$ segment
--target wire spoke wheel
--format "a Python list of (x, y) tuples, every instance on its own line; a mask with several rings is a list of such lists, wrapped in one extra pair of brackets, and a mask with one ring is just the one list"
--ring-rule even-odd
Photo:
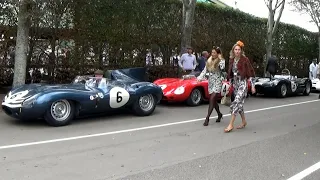
[(139, 99), (139, 105), (142, 110), (146, 112), (151, 110), (154, 106), (155, 102), (153, 95), (149, 94), (147, 95), (141, 96)]
[(68, 100), (60, 100), (53, 102), (50, 109), (50, 113), (53, 119), (57, 121), (64, 121), (70, 116), (71, 112), (71, 106)]

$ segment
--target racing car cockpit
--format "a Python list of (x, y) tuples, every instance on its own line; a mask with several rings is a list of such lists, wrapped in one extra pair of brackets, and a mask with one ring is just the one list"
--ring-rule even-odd
[(108, 82), (109, 82), (109, 79), (101, 77), (84, 76), (78, 76), (73, 80), (72, 84), (84, 84), (86, 89), (89, 88), (98, 88), (104, 91), (106, 91)]
[(289, 70), (287, 69), (283, 69), (281, 73), (281, 75), (275, 75), (274, 78), (283, 79), (294, 80), (298, 77), (295, 76), (292, 76)]

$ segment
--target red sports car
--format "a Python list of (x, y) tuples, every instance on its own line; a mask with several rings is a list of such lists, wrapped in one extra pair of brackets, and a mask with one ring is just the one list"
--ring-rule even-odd
[[(161, 87), (163, 92), (163, 96), (162, 101), (165, 102), (187, 102), (187, 104), (191, 106), (195, 106), (199, 105), (204, 101), (208, 101), (209, 97), (208, 88), (208, 81), (204, 80), (199, 83), (196, 78), (198, 74), (194, 75), (193, 73), (189, 75), (183, 75), (182, 78), (164, 78), (154, 81), (154, 85), (155, 84)], [(233, 92), (233, 88), (228, 81), (224, 80), (222, 86), (222, 91), (219, 96), (219, 101), (226, 93), (228, 97), (231, 96)], [(248, 90), (251, 91), (251, 83), (248, 83)]]

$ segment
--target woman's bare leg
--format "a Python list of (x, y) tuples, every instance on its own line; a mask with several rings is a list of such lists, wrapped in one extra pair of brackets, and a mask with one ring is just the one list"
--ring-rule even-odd
[(241, 129), (245, 127), (247, 124), (244, 112), (240, 112), (240, 115), (242, 120), (242, 124), (241, 125), (237, 127), (237, 129)]
[(231, 119), (228, 126), (224, 131), (226, 132), (230, 132), (233, 128), (234, 127), (234, 123), (236, 116), (237, 115), (233, 114), (231, 115)]

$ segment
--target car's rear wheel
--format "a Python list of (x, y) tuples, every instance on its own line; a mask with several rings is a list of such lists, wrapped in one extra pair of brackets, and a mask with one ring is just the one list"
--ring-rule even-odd
[(277, 91), (278, 89), (278, 97), (279, 97), (283, 98), (287, 96), (287, 85), (284, 83), (279, 86), (278, 87)]
[(202, 91), (198, 88), (194, 88), (196, 89), (193, 89), (191, 93), (190, 94), (190, 95), (187, 100), (187, 104), (190, 106), (196, 106), (200, 105), (203, 99)]
[(306, 82), (305, 86), (306, 86), (304, 91), (303, 94), (303, 95), (308, 96), (310, 94), (312, 86), (310, 82)]
[(154, 111), (156, 107), (156, 101), (155, 97), (151, 94), (147, 94), (147, 95), (140, 96), (137, 101), (133, 104), (133, 109), (136, 115), (141, 116), (146, 116), (151, 115)]
[(63, 100), (58, 100), (53, 102), (50, 106), (50, 107), (49, 111), (48, 109), (44, 117), (45, 121), (51, 126), (56, 126), (54, 127), (68, 125), (73, 120), (75, 112), (75, 107), (73, 102), (65, 99), (61, 99)]

